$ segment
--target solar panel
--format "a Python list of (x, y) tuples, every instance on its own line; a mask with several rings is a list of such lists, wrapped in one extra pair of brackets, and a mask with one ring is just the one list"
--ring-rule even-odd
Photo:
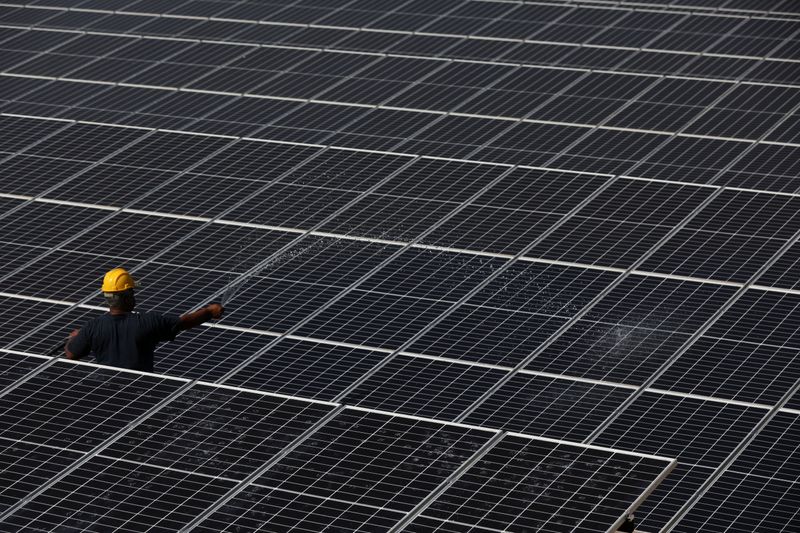
[[(276, 1), (40, 0), (0, 5), (0, 334), (1, 455), (0, 526), (16, 530), (497, 532), (502, 531), (615, 531), (634, 510), (638, 531), (796, 530), (796, 416), (800, 406), (797, 320), (798, 204), (798, 10), (788, 1), (677, 1), (323, 0)], [(153, 375), (53, 359), (69, 332), (106, 311), (97, 289), (104, 271), (124, 265), (140, 283), (138, 307), (180, 314), (216, 300), (228, 307), (225, 316), (158, 348)]]

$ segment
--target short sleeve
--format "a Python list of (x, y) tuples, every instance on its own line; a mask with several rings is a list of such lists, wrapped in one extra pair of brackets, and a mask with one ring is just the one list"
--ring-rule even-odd
[(91, 327), (88, 323), (79, 329), (78, 334), (74, 337), (70, 338), (66, 347), (73, 354), (78, 357), (88, 356), (91, 351)]
[(172, 341), (180, 331), (180, 318), (178, 315), (164, 314), (152, 312), (147, 315), (149, 315), (151, 327), (153, 328), (152, 332), (159, 342), (168, 341)]

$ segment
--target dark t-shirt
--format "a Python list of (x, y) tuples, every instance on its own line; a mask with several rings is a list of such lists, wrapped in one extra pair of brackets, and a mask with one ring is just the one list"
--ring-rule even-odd
[(179, 331), (180, 320), (178, 316), (166, 315), (156, 312), (143, 313), (131, 312), (126, 314), (114, 315), (107, 313), (87, 322), (69, 343), (68, 348), (74, 355), (81, 357), (93, 354), (99, 364), (150, 372), (153, 372), (154, 350), (159, 342), (173, 340)]

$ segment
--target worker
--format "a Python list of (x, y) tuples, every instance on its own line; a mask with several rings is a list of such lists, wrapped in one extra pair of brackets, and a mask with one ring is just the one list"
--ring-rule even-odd
[(180, 316), (151, 312), (141, 313), (134, 311), (135, 305), (134, 289), (138, 286), (132, 277), (124, 268), (115, 268), (105, 274), (101, 289), (109, 307), (109, 312), (87, 322), (82, 328), (72, 331), (64, 347), (67, 359), (78, 359), (93, 353), (98, 363), (106, 365), (149, 372), (153, 372), (154, 350), (159, 342), (174, 340), (179, 332), (193, 328), (210, 320), (220, 318), (224, 312), (224, 307), (216, 302)]

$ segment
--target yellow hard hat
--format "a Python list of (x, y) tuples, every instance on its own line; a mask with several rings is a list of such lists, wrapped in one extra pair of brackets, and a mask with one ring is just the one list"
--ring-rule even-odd
[(101, 291), (104, 293), (110, 293), (121, 292), (130, 289), (136, 288), (138, 285), (130, 274), (123, 268), (118, 267), (107, 272), (104, 277)]

